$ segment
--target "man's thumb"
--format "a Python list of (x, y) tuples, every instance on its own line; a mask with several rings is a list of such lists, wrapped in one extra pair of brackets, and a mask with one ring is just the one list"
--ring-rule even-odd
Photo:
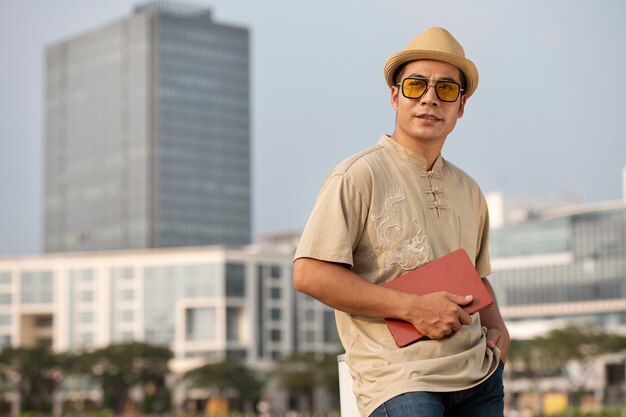
[(464, 296), (460, 295), (453, 294), (449, 294), (448, 297), (451, 301), (459, 305), (463, 305), (471, 303), (473, 300), (473, 296), (471, 295)]

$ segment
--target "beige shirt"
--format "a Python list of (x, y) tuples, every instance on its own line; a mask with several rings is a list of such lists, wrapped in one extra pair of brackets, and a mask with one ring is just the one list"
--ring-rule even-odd
[[(382, 136), (377, 145), (342, 162), (326, 178), (300, 241), (295, 258), (305, 257), (350, 265), (356, 274), (373, 283), (381, 284), (461, 247), (465, 249), (480, 275), (484, 278), (491, 273), (488, 251), (488, 216), (486, 202), (477, 184), (467, 174), (439, 156), (429, 172), (424, 157), (405, 148), (387, 136)], [(499, 362), (500, 352), (486, 347), (486, 329), (481, 326), (478, 314), (473, 315), (473, 323), (449, 337), (439, 340), (423, 340), (399, 349), (383, 320), (336, 311), (336, 320), (341, 341), (346, 351), (346, 360), (353, 378), (353, 386), (361, 414), (366, 417), (384, 402), (402, 393), (413, 391), (455, 391), (475, 386), (487, 378), (496, 368)]]

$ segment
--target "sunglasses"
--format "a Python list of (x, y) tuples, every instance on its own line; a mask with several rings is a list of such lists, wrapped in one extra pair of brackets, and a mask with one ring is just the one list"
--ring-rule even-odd
[[(405, 78), (397, 85), (401, 86), (402, 93), (406, 98), (413, 99), (418, 99), (423, 96), (431, 85), (428, 80), (420, 78)], [(455, 102), (458, 98), (463, 90), (459, 84), (453, 81), (436, 81), (434, 84), (435, 91), (438, 98), (443, 102)]]

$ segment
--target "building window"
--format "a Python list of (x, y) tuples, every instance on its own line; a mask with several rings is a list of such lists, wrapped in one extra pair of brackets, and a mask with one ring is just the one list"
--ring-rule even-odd
[(236, 307), (228, 307), (227, 310), (227, 329), (226, 327), (228, 341), (240, 341), (240, 329), (241, 309)]
[(133, 300), (134, 298), (134, 290), (132, 289), (125, 289), (121, 291), (121, 299), (126, 301)]
[(87, 291), (81, 291), (80, 296), (80, 300), (83, 302), (92, 302), (94, 299), (94, 295), (93, 291), (89, 290), (85, 290)]
[(227, 359), (242, 360), (246, 359), (247, 355), (247, 351), (242, 349), (228, 349), (226, 353), (226, 355)]
[(10, 284), (12, 280), (12, 278), (11, 273), (7, 272), (0, 272), (0, 284)]
[(270, 289), (270, 293), (271, 299), (278, 300), (282, 298), (282, 293), (281, 288), (277, 287), (273, 287)]
[(336, 326), (335, 319), (335, 315), (333, 311), (324, 311), (323, 319), (324, 343), (339, 343), (339, 338)]
[(245, 268), (243, 264), (226, 264), (226, 297), (244, 297), (245, 293)]
[(281, 276), (281, 270), (280, 266), (276, 265), (272, 265), (271, 268), (271, 277), (274, 278), (280, 278)]
[(36, 316), (34, 322), (34, 326), (37, 328), (48, 328), (52, 327), (53, 323), (53, 316), (49, 315), (46, 315), (42, 316)]
[(82, 333), (80, 336), (80, 341), (81, 345), (92, 345), (94, 340), (94, 336), (93, 333)]
[(0, 325), (10, 325), (11, 323), (11, 316), (6, 314), (0, 314)]
[(11, 345), (11, 336), (9, 335), (0, 335), (0, 348), (10, 347)]
[(76, 279), (83, 282), (92, 282), (94, 278), (94, 275), (93, 270), (89, 269), (83, 269), (79, 270), (73, 270), (69, 272), (69, 274), (72, 279)]
[(121, 268), (117, 268), (111, 269), (111, 277), (115, 279), (117, 279), (128, 280), (133, 279), (133, 268), (129, 267), (123, 267)]
[(310, 322), (316, 321), (315, 320), (315, 311), (310, 309), (306, 309), (308, 310), (305, 310), (305, 321)]
[(184, 282), (184, 293), (186, 298), (191, 298), (214, 297), (218, 295), (218, 285), (219, 279), (216, 265), (207, 264), (203, 264), (199, 265), (188, 265), (181, 268), (179, 275)]
[(0, 294), (0, 304), (4, 305), (8, 305), (11, 304), (12, 300), (12, 296), (11, 294), (3, 293), (4, 294)]
[(121, 312), (121, 321), (124, 322), (132, 322), (134, 319), (134, 311), (130, 310), (126, 310)]
[(52, 348), (53, 344), (53, 342), (51, 338), (37, 338), (35, 342), (36, 345), (39, 346), (48, 348)]
[(282, 312), (281, 310), (276, 308), (272, 308), (270, 313), (271, 315), (271, 319), (277, 321), (281, 320), (282, 316)]
[(82, 312), (80, 315), (80, 322), (83, 323), (92, 323), (94, 320), (94, 316), (93, 312), (89, 311), (85, 311), (87, 312)]
[(271, 329), (271, 341), (276, 342), (280, 342), (282, 338), (282, 333), (281, 331), (277, 329), (273, 329), (272, 331)]
[(216, 339), (217, 335), (217, 325), (216, 312), (215, 308), (206, 307), (208, 308), (190, 308), (186, 310), (186, 339), (194, 341), (211, 341)]
[(39, 271), (35, 272), (21, 272), (21, 287), (20, 300), (24, 304), (53, 303), (53, 274), (49, 271)]

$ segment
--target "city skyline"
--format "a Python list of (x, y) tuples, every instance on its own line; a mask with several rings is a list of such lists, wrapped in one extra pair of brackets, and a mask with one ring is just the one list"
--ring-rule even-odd
[[(621, 23), (626, 16), (626, 4), (614, 0), (599, 5), (588, 1), (526, 2), (522, 4), (495, 4), (485, 1), (473, 3), (471, 9), (457, 10), (459, 5), (448, 0), (428, 7), (408, 1), (343, 3), (320, 2), (295, 4), (276, 0), (255, 5), (222, 0), (195, 2), (211, 8), (217, 20), (251, 28), (252, 49), (253, 235), (302, 228), (328, 169), (353, 153), (374, 144), (380, 133), (391, 133), (394, 120), (381, 70), (385, 59), (428, 26), (446, 26), (461, 42), (469, 58), (477, 64), (480, 75), (479, 87), (444, 151), (444, 156), (474, 176), (485, 192), (495, 191), (551, 197), (569, 193), (587, 201), (622, 199), (621, 170), (626, 163), (626, 147), (620, 127), (626, 85), (611, 82), (626, 70), (626, 53), (621, 46), (626, 30)], [(3, 150), (0, 154), (0, 197), (4, 214), (0, 220), (0, 254), (36, 253), (42, 250), (43, 136), (43, 48), (96, 26), (102, 26), (127, 15), (138, 2), (122, 0), (90, 5), (68, 0), (52, 5), (31, 1), (0, 4), (0, 51), (10, 64), (3, 71), (0, 99)], [(293, 82), (306, 79), (307, 94), (294, 94)]]

